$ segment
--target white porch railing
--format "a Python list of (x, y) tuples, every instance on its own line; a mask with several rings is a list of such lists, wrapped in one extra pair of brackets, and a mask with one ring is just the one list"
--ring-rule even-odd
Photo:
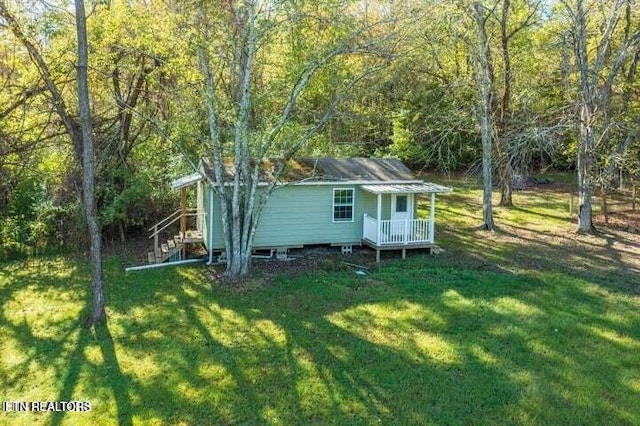
[(394, 245), (418, 243), (434, 243), (432, 222), (428, 219), (396, 220), (380, 220), (364, 215), (363, 226), (363, 237), (378, 245)]

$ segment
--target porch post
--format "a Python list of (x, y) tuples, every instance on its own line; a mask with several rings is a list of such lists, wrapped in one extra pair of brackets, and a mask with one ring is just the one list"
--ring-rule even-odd
[(430, 195), (430, 215), (429, 230), (430, 242), (434, 244), (434, 230), (435, 208), (435, 194), (433, 191)]
[(209, 256), (208, 265), (211, 265), (213, 262), (213, 199), (214, 195), (213, 186), (209, 186), (209, 205), (208, 214), (209, 224), (207, 228), (208, 244)]
[[(404, 245), (408, 244), (408, 229), (409, 219), (407, 218), (405, 218), (404, 228), (403, 243)], [(403, 260), (404, 258), (404, 248), (403, 250)]]
[(184, 234), (186, 230), (186, 188), (182, 186), (180, 194), (180, 206), (181, 210), (180, 225), (180, 231)]
[(158, 225), (156, 224), (153, 229), (154, 233), (154, 250), (156, 250), (160, 248), (159, 243), (158, 229)]
[(381, 198), (382, 194), (378, 193), (377, 196), (377, 227), (376, 244), (380, 245), (381, 235), (381, 205), (382, 203)]

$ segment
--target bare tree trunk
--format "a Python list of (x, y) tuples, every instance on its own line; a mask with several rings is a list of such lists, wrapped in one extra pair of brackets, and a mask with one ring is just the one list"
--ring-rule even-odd
[[(215, 179), (212, 183), (216, 189), (221, 205), (227, 267), (226, 274), (232, 277), (239, 277), (248, 274), (250, 270), (253, 238), (257, 224), (254, 218), (258, 213), (255, 209), (256, 192), (258, 181), (259, 161), (255, 162), (253, 169), (251, 163), (253, 158), (250, 149), (250, 140), (251, 89), (255, 52), (257, 47), (255, 13), (256, 4), (251, 0), (247, 0), (237, 9), (227, 4), (235, 44), (234, 49), (236, 60), (231, 66), (232, 75), (235, 75), (238, 108), (233, 130), (233, 177), (230, 187), (226, 186), (226, 169), (223, 156), (223, 145), (220, 139), (220, 133), (215, 88), (216, 84), (215, 76), (211, 68), (210, 58), (204, 45), (198, 48), (199, 63), (205, 78), (209, 123)], [(204, 23), (205, 18), (200, 15), (199, 19)]]
[(593, 108), (595, 87), (592, 88), (587, 48), (586, 18), (582, 0), (577, 0), (574, 18), (574, 47), (579, 74), (579, 86), (581, 98), (579, 120), (579, 140), (577, 156), (578, 191), (579, 202), (578, 219), (578, 232), (587, 233), (592, 232), (593, 228), (592, 217), (592, 197), (593, 193), (592, 170), (595, 141), (593, 125)]
[(587, 28), (587, 11), (582, 0), (576, 0), (575, 7), (571, 7), (566, 0), (561, 0), (572, 19), (573, 45), (579, 77), (579, 91), (580, 97), (578, 123), (579, 136), (577, 158), (579, 206), (578, 225), (577, 232), (588, 233), (595, 231), (592, 221), (592, 204), (594, 173), (594, 165), (596, 158), (596, 124), (597, 120), (596, 111), (607, 111), (610, 106), (610, 97), (613, 81), (619, 72), (629, 52), (637, 48), (640, 41), (640, 30), (626, 40), (614, 56), (611, 52), (611, 41), (624, 0), (616, 0), (611, 7), (611, 12), (604, 27), (604, 31), (595, 50), (595, 57), (591, 63), (588, 55), (589, 43)]
[(104, 296), (102, 262), (102, 244), (100, 227), (97, 216), (95, 197), (95, 157), (90, 108), (88, 82), (88, 52), (84, 0), (75, 0), (77, 37), (78, 41), (78, 54), (77, 77), (80, 121), (82, 135), (83, 155), (82, 159), (83, 169), (83, 202), (90, 240), (90, 256), (92, 269), (91, 276), (92, 299), (91, 322), (95, 324), (105, 319)]
[(501, 193), (500, 206), (513, 206), (512, 193), (512, 177), (513, 173), (507, 138), (507, 129), (511, 107), (511, 88), (512, 78), (511, 59), (509, 49), (509, 42), (510, 36), (508, 33), (509, 14), (511, 5), (509, 0), (503, 0), (502, 9), (502, 13), (500, 21), (500, 33), (501, 51), (504, 69), (503, 76), (503, 92), (501, 101), (498, 128), (497, 142), (499, 145), (500, 159), (499, 163), (500, 171), (500, 183)]
[[(623, 128), (626, 133), (626, 137), (621, 137), (615, 148), (612, 147), (607, 156), (606, 167), (602, 181), (609, 184), (614, 178), (614, 174), (618, 168), (624, 168), (624, 163), (622, 160), (625, 154), (640, 135), (640, 117), (631, 114), (632, 100), (636, 100), (636, 93), (632, 90), (626, 90), (622, 93), (621, 100), (618, 114), (630, 118), (629, 122), (625, 123)], [(629, 87), (633, 87), (637, 77), (637, 69), (640, 62), (640, 49), (636, 41), (635, 49), (634, 44), (633, 37), (638, 37), (638, 34), (631, 34), (632, 17), (631, 10), (632, 6), (631, 2), (627, 2), (625, 9), (625, 18), (624, 37), (625, 43), (629, 43), (630, 47), (629, 56), (631, 57), (628, 69), (624, 72), (624, 83)], [(609, 93), (609, 88), (604, 89)]]
[(257, 43), (255, 31), (256, 21), (255, 10), (256, 6), (252, 0), (247, 0), (245, 6), (240, 12), (244, 22), (238, 29), (240, 37), (237, 39), (238, 65), (239, 109), (234, 131), (234, 176), (231, 208), (232, 216), (232, 257), (228, 266), (228, 274), (232, 276), (242, 276), (248, 274), (250, 268), (252, 247), (248, 240), (252, 221), (256, 182), (252, 179), (251, 166), (251, 155), (249, 147), (251, 102), (251, 78), (254, 72), (254, 57)]
[(592, 113), (590, 105), (584, 103), (581, 107), (579, 130), (579, 135), (580, 141), (577, 156), (578, 192), (579, 203), (578, 222), (578, 232), (583, 233), (589, 233), (593, 231), (592, 212), (592, 204), (593, 188), (592, 175), (593, 155), (595, 143), (593, 132), (593, 127), (591, 123), (592, 117)]
[(492, 230), (494, 226), (492, 207), (492, 135), (493, 131), (492, 116), (492, 99), (494, 91), (493, 73), (491, 67), (491, 55), (488, 38), (486, 32), (486, 21), (484, 8), (481, 4), (476, 2), (473, 6), (473, 15), (477, 25), (478, 47), (478, 59), (480, 66), (480, 71), (478, 75), (478, 83), (480, 99), (479, 120), (482, 142), (483, 197), (483, 228), (487, 230)]
[[(501, 165), (500, 178), (500, 184), (501, 196), (500, 200), (499, 205), (505, 207), (509, 207), (513, 206), (513, 186), (512, 188), (513, 170), (511, 164), (507, 163)], [(503, 160), (509, 163), (509, 158), (508, 156)]]

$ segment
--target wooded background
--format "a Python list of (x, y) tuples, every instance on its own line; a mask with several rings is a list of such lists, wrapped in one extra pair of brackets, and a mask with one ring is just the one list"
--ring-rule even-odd
[[(88, 76), (95, 148), (97, 209), (105, 240), (125, 240), (178, 205), (169, 181), (192, 170), (199, 157), (212, 155), (210, 111), (206, 108), (215, 102), (221, 155), (232, 155), (239, 119), (246, 120), (245, 137), (252, 149), (272, 135), (264, 156), (396, 156), (416, 169), (462, 172), (480, 176), (485, 132), (488, 163), (501, 190), (503, 203), (509, 205), (511, 174), (532, 174), (549, 167), (586, 173), (585, 191), (597, 192), (618, 185), (617, 179), (640, 174), (640, 80), (638, 76), (640, 9), (635, 1), (530, 0), (456, 1), (223, 1), (217, 2), (116, 0), (87, 2)], [(78, 69), (75, 11), (71, 2), (62, 1), (1, 0), (0, 5), (0, 258), (88, 243), (82, 207), (82, 140), (69, 138), (69, 128), (80, 122), (76, 81)], [(240, 76), (251, 88), (251, 102), (242, 117)], [(254, 42), (252, 73), (241, 73), (249, 42)], [(207, 75), (203, 72), (202, 53), (208, 54), (213, 98), (207, 96)], [(245, 37), (250, 10), (254, 11), (255, 38)], [(577, 162), (582, 147), (587, 163)], [(283, 123), (278, 122), (290, 105)]]

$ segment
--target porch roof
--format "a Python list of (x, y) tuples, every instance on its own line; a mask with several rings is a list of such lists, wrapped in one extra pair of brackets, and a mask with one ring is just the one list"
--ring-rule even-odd
[(403, 194), (416, 193), (420, 194), (433, 193), (443, 193), (452, 192), (451, 188), (433, 183), (425, 182), (423, 183), (395, 184), (378, 184), (362, 185), (362, 189), (373, 194)]
[(172, 181), (172, 189), (179, 189), (193, 184), (199, 181), (204, 179), (200, 172), (196, 172), (191, 174)]

